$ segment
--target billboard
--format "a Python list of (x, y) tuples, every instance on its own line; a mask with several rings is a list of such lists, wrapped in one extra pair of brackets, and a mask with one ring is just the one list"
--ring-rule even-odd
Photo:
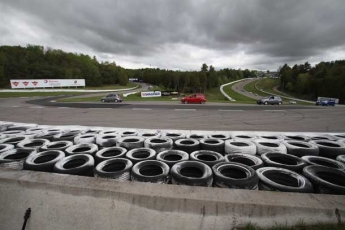
[(141, 92), (141, 97), (161, 97), (161, 91), (150, 91), (148, 92)]
[(84, 86), (85, 88), (85, 79), (29, 79), (21, 80), (17, 79), (13, 80), (11, 79), (10, 81), (12, 90), (13, 89), (32, 88), (36, 88), (65, 87), (77, 87)]
[(339, 104), (339, 99), (335, 98), (323, 97), (319, 97), (318, 96), (317, 101), (322, 101), (332, 99), (334, 100), (336, 104)]

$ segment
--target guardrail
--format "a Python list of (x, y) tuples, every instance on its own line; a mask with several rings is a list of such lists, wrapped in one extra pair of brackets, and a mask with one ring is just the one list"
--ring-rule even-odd
[(220, 90), (223, 95), (229, 100), (232, 101), (236, 101), (236, 100), (232, 98), (227, 94), (224, 92), (223, 87), (229, 85), (245, 80), (254, 79), (252, 78), (245, 78), (243, 79), (238, 80), (231, 82), (227, 83), (220, 86)]

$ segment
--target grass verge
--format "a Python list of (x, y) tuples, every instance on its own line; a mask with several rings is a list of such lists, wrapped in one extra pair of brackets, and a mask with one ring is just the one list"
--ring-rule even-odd
[(253, 92), (251, 93), (258, 94), (260, 96), (264, 97), (270, 95), (263, 92), (259, 91), (261, 90), (256, 89), (255, 84), (256, 84), (262, 79), (258, 79), (258, 80), (253, 81), (245, 85), (244, 86), (243, 88), (248, 92)]
[(234, 99), (235, 101), (236, 99), (235, 103), (241, 103), (252, 104), (256, 102), (254, 99), (250, 98), (239, 93), (238, 93), (232, 89), (233, 84), (229, 85), (228, 85), (223, 88), (224, 92)]

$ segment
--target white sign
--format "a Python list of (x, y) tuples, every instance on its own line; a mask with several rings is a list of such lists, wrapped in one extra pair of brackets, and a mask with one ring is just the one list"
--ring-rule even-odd
[(12, 90), (13, 89), (28, 88), (32, 88), (61, 87), (70, 87), (85, 86), (85, 79), (30, 79), (20, 80), (14, 79), (16, 80), (10, 80)]
[(339, 104), (339, 99), (335, 98), (320, 97), (319, 97), (317, 99), (318, 101), (322, 101), (332, 99), (334, 100), (336, 104)]
[(155, 92), (151, 91), (149, 92), (141, 92), (141, 97), (161, 97), (161, 91), (153, 91)]

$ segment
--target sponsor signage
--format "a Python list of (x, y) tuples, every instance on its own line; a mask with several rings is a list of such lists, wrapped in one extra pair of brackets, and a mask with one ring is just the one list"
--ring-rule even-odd
[(141, 92), (141, 97), (160, 97), (162, 96), (161, 91), (151, 91), (147, 92)]
[(317, 100), (318, 101), (323, 101), (333, 99), (337, 105), (338, 103), (339, 105), (339, 99), (335, 98), (322, 97), (318, 97)]
[(179, 92), (169, 91), (163, 91), (161, 92), (162, 96), (168, 96), (175, 95), (179, 95)]
[(64, 87), (77, 87), (84, 86), (85, 88), (85, 79), (30, 79), (20, 80), (14, 79), (16, 80), (10, 80), (11, 86), (12, 89), (29, 88), (35, 88)]

